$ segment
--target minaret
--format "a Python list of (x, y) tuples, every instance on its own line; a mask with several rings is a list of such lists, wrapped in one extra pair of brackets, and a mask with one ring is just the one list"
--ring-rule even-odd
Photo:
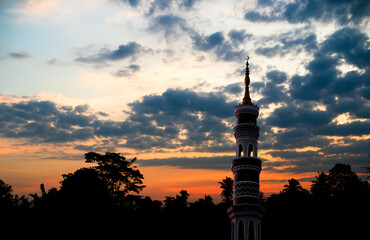
[(258, 157), (258, 152), (257, 141), (259, 137), (259, 128), (257, 125), (257, 120), (259, 113), (259, 107), (252, 103), (249, 93), (249, 83), (250, 85), (248, 57), (247, 60), (245, 74), (245, 91), (242, 103), (235, 107), (235, 115), (237, 119), (237, 124), (234, 128), (234, 135), (236, 139), (236, 157), (232, 162), (232, 168), (234, 179), (234, 193), (233, 204), (228, 210), (229, 217), (231, 220), (231, 240), (261, 240), (261, 222), (264, 210), (260, 204), (259, 183), (259, 177), (261, 170), (261, 161)]

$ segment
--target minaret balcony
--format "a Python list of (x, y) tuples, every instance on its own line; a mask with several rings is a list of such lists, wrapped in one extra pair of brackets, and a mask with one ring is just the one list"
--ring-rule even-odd
[(257, 139), (258, 139), (259, 135), (259, 131), (260, 129), (257, 125), (250, 123), (242, 123), (244, 124), (239, 124), (234, 127), (234, 135), (236, 139), (244, 137), (253, 137)]
[(257, 105), (251, 104), (241, 104), (236, 106), (234, 112), (235, 110), (235, 116), (237, 117), (242, 114), (252, 114), (256, 116), (256, 118), (258, 117), (259, 113), (259, 107)]

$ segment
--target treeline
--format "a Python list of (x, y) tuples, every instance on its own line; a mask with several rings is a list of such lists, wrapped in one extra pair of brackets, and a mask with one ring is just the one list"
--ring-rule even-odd
[(370, 225), (370, 190), (368, 182), (360, 179), (351, 169), (351, 166), (346, 164), (337, 164), (327, 173), (319, 172), (312, 184), (310, 190), (304, 189), (296, 179), (290, 179), (279, 194), (273, 194), (262, 202), (267, 211), (263, 221), (263, 239), (300, 239), (369, 239), (369, 233), (368, 229)]
[[(117, 237), (124, 239), (230, 239), (230, 222), (225, 210), (232, 204), (232, 179), (227, 177), (220, 182), (222, 202), (216, 205), (209, 194), (194, 202), (189, 202), (189, 193), (184, 189), (175, 196), (166, 196), (163, 202), (139, 195), (144, 186), (142, 181), (144, 177), (134, 164), (136, 159), (128, 160), (119, 154), (109, 152), (104, 155), (92, 152), (85, 154), (86, 163), (93, 163), (92, 167), (78, 169), (76, 172), (63, 175), (59, 189), (53, 188), (48, 190), (41, 184), (41, 195), (30, 193), (30, 199), (12, 195), (12, 187), (0, 180), (0, 213), (7, 229), (25, 229), (29, 231), (44, 231), (55, 230), (59, 237), (80, 234), (87, 238), (102, 236), (106, 239)], [(281, 192), (265, 198), (261, 195), (261, 203), (266, 210), (262, 225), (262, 239), (360, 239), (368, 235), (370, 192), (369, 183), (359, 178), (351, 169), (351, 165), (337, 164), (327, 173), (318, 173), (309, 190), (303, 188), (297, 179), (290, 179)]]

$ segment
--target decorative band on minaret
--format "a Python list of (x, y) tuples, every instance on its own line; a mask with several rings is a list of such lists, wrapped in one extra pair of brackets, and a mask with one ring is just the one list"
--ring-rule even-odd
[(234, 128), (234, 134), (236, 141), (236, 157), (232, 162), (231, 170), (233, 171), (234, 179), (234, 192), (233, 205), (228, 209), (228, 213), (231, 220), (231, 240), (261, 240), (261, 222), (264, 210), (260, 204), (260, 185), (259, 177), (262, 167), (262, 163), (258, 156), (258, 152), (257, 141), (259, 137), (259, 128), (257, 125), (257, 120), (259, 113), (259, 107), (252, 103), (249, 93), (249, 86), (250, 85), (248, 56), (246, 64), (245, 77), (244, 81), (245, 85), (245, 91), (242, 103), (235, 107), (235, 116), (237, 119), (237, 124)]

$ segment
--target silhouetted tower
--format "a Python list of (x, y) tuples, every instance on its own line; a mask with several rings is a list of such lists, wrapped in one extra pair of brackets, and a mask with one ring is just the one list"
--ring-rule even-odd
[(257, 125), (257, 120), (259, 113), (259, 107), (253, 104), (249, 95), (249, 86), (250, 82), (249, 73), (249, 64), (247, 58), (245, 74), (245, 92), (243, 102), (235, 107), (235, 115), (237, 119), (237, 124), (234, 128), (234, 135), (236, 139), (236, 157), (232, 162), (232, 169), (234, 177), (234, 183), (233, 204), (228, 210), (229, 217), (231, 220), (231, 240), (261, 240), (261, 222), (264, 210), (260, 205), (259, 178), (261, 170), (261, 161), (258, 157), (258, 152), (257, 141), (259, 137), (259, 128)]

